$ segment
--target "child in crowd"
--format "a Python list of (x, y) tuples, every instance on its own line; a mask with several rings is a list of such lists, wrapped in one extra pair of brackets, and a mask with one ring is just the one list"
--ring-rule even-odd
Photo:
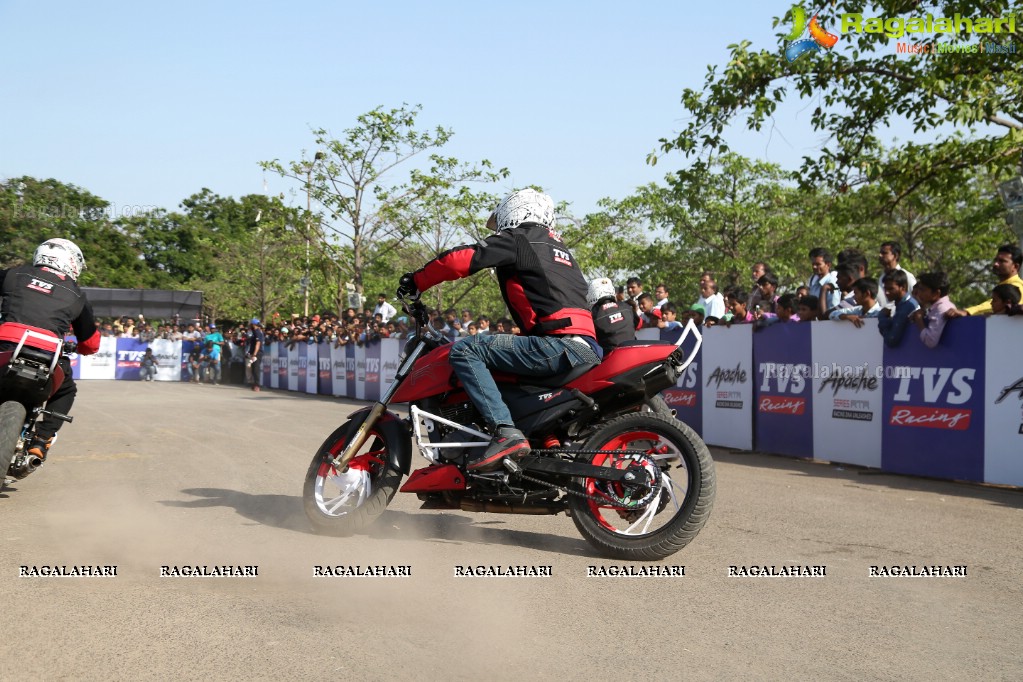
[(1020, 301), (1021, 303), (1020, 291), (1013, 284), (1000, 284), (992, 290), (992, 297), (991, 302), (992, 310), (992, 314), (1007, 314), (1011, 315), (1020, 313)]
[(747, 310), (747, 298), (744, 292), (736, 287), (729, 287), (725, 293), (726, 306), (731, 313), (731, 317), (726, 324), (741, 324), (752, 323), (755, 319), (752, 313)]
[(799, 298), (797, 302), (797, 308), (799, 320), (804, 322), (813, 321), (817, 319), (820, 304), (819, 297), (808, 294)]
[(697, 304), (693, 304), (687, 312), (687, 316), (692, 318), (696, 326), (703, 326), (705, 319), (705, 308), (701, 305)]
[(757, 284), (761, 294), (759, 303), (761, 312), (768, 316), (772, 316), (777, 314), (777, 304), (779, 297), (777, 294), (778, 280), (777, 276), (772, 273), (766, 273), (757, 280)]
[(896, 347), (900, 344), (911, 315), (919, 308), (919, 303), (909, 295), (909, 283), (906, 274), (903, 270), (893, 270), (885, 275), (883, 280), (884, 292), (887, 300), (895, 305), (894, 311), (886, 307), (880, 313), (878, 328), (883, 337), (885, 344), (890, 347)]
[(857, 328), (862, 327), (864, 318), (874, 318), (879, 316), (882, 308), (877, 300), (877, 285), (874, 280), (867, 278), (861, 278), (852, 285), (855, 306), (847, 308), (837, 308), (830, 314), (829, 319), (836, 321), (844, 320), (852, 322)]
[(920, 339), (929, 349), (938, 346), (947, 319), (945, 313), (956, 308), (948, 298), (949, 284), (948, 276), (943, 272), (930, 272), (919, 275), (915, 288), (918, 302), (927, 309), (925, 314), (922, 308), (914, 313), (910, 319), (920, 331)]
[(658, 328), (670, 330), (684, 326), (677, 318), (677, 308), (673, 303), (669, 302), (661, 306), (662, 317), (657, 324)]
[(799, 322), (800, 318), (797, 313), (797, 299), (796, 295), (789, 293), (779, 297), (777, 303), (777, 320), (782, 323), (793, 322)]

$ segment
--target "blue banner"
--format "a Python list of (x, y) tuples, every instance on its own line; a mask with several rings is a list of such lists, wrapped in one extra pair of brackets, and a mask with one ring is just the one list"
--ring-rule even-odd
[(297, 382), (296, 389), (298, 392), (305, 393), (307, 388), (308, 362), (308, 344), (304, 342), (299, 342), (294, 348), (293, 353), (297, 350)]
[(758, 330), (753, 336), (753, 360), (755, 371), (754, 402), (754, 424), (755, 446), (757, 450), (804, 458), (813, 457), (813, 396), (809, 362), (812, 356), (811, 323), (780, 323)]
[(189, 364), (189, 356), (192, 350), (197, 344), (197, 342), (188, 340), (184, 340), (182, 343), (181, 366), (181, 381), (190, 381), (192, 376)]
[(380, 389), (381, 381), (381, 343), (380, 340), (366, 344), (366, 373), (365, 377), (366, 385), (365, 399), (372, 401), (379, 400), (381, 393)]
[(288, 389), (288, 350), (286, 344), (282, 342), (275, 342), (276, 352), (276, 383), (275, 387), (284, 390)]
[(333, 395), (331, 343), (327, 342), (323, 342), (318, 345), (317, 389), (317, 393), (321, 395)]
[(115, 379), (140, 380), (140, 362), (149, 344), (132, 337), (119, 337), (117, 341)]
[(984, 469), (985, 321), (981, 318), (965, 318), (946, 325), (938, 347), (930, 349), (923, 345), (914, 327), (908, 329), (899, 347), (883, 349), (885, 370), (883, 400), (882, 468), (892, 472), (977, 481), (983, 480)]
[(356, 396), (357, 386), (357, 380), (356, 376), (357, 364), (355, 351), (356, 347), (354, 343), (349, 342), (344, 346), (345, 356), (346, 397), (353, 398)]
[(262, 376), (260, 383), (261, 387), (271, 387), (271, 378), (275, 369), (274, 364), (275, 360), (271, 348), (264, 343), (263, 345), (260, 371)]
[[(702, 435), (703, 427), (702, 372), (703, 359), (701, 350), (692, 363), (687, 367), (679, 378), (676, 386), (662, 391), (662, 396), (669, 407), (676, 411), (676, 417)], [(682, 327), (671, 330), (661, 330), (660, 340), (675, 344), (682, 333)]]

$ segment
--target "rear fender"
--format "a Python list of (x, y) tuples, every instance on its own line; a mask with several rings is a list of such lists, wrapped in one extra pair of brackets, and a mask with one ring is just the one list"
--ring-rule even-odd
[[(411, 470), (412, 448), (411, 435), (407, 426), (401, 418), (389, 411), (385, 411), (374, 427), (384, 440), (389, 454), (388, 467), (407, 476)], [(322, 444), (318, 454), (325, 459), (330, 459), (339, 454), (341, 449), (333, 453), (334, 445), (341, 439), (346, 440), (354, 434), (372, 408), (366, 407), (352, 413), (349, 420), (336, 429)]]

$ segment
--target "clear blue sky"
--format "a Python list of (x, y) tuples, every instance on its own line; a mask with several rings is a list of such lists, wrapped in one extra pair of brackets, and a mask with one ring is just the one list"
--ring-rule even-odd
[[(52, 3), (0, 0), (0, 45), (3, 103), (0, 107), (0, 178), (24, 175), (56, 179), (83, 187), (120, 207), (154, 205), (170, 209), (204, 186), (224, 196), (263, 192), (264, 176), (272, 194), (292, 186), (258, 168), (260, 159), (294, 160), (313, 144), (310, 128), (322, 126), (338, 134), (360, 114), (379, 105), (423, 104), (422, 123), (453, 128), (456, 137), (444, 151), (465, 160), (487, 159), (513, 173), (502, 190), (533, 183), (546, 187), (556, 200), (569, 200), (578, 214), (591, 211), (602, 196), (620, 198), (684, 163), (680, 155), (668, 156), (652, 169), (644, 161), (659, 139), (681, 129), (684, 113), (678, 100), (684, 86), (700, 87), (708, 64), (724, 61), (728, 44), (747, 37), (757, 45), (775, 47), (771, 18), (785, 13), (790, 2), (521, 2), (515, 3), (431, 2), (296, 2)], [(792, 167), (815, 146), (805, 101), (780, 112), (774, 134), (737, 132), (732, 138), (739, 152)]]

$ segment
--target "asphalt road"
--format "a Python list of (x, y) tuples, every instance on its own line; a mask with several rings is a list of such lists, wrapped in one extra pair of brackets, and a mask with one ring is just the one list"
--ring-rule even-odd
[[(719, 493), (708, 525), (689, 547), (663, 563), (686, 566), (684, 578), (586, 577), (589, 566), (618, 566), (593, 554), (568, 518), (420, 511), (415, 496), (400, 494), (368, 534), (345, 539), (312, 535), (301, 507), (302, 477), (319, 442), (355, 407), (352, 402), (226, 387), (123, 382), (81, 382), (74, 423), (65, 427), (46, 467), (0, 495), (0, 679), (349, 679), (354, 680), (571, 679), (1018, 679), (1023, 668), (1020, 628), (1023, 567), (1023, 492), (884, 475), (775, 457), (715, 451)], [(455, 578), (455, 565), (551, 565), (551, 578)], [(161, 566), (258, 565), (257, 577), (160, 577)], [(411, 577), (313, 577), (316, 565), (411, 566)], [(729, 566), (826, 565), (824, 577), (729, 577)], [(966, 577), (869, 577), (870, 566), (966, 566)], [(117, 577), (19, 577), (53, 566), (117, 566)]]

